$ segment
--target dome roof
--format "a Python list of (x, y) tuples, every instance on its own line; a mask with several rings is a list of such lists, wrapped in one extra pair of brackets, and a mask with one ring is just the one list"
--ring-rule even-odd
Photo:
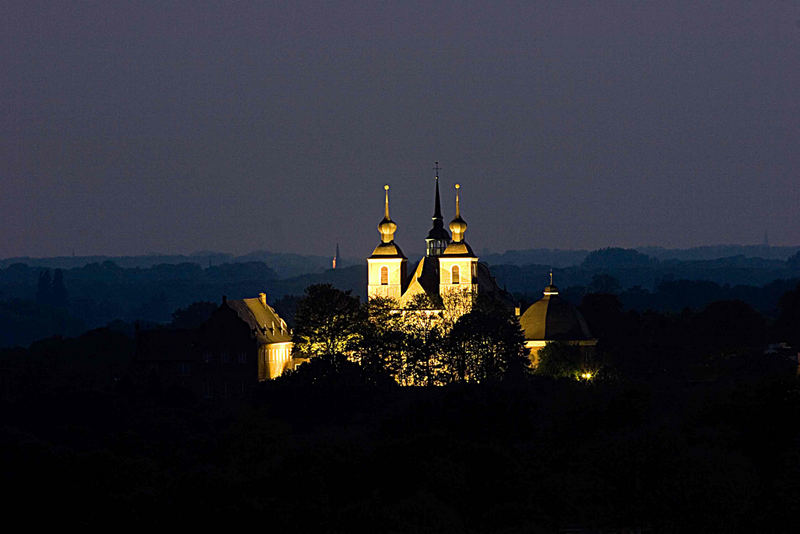
[(374, 250), (371, 258), (380, 257), (389, 257), (406, 258), (399, 246), (397, 246), (393, 241), (386, 243), (380, 243)]
[(589, 340), (592, 336), (582, 315), (576, 308), (558, 295), (558, 289), (552, 284), (545, 289), (544, 297), (530, 306), (520, 317), (520, 324), (526, 340), (568, 341)]
[(463, 241), (459, 242), (452, 242), (447, 246), (442, 255), (445, 256), (468, 257), (475, 257), (474, 253), (469, 245), (466, 242)]

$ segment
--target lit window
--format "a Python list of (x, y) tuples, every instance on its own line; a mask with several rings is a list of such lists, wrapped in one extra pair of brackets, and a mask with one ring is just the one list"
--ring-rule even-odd
[(384, 266), (382, 266), (380, 272), (380, 281), (381, 285), (388, 285), (388, 267)]
[(458, 266), (456, 265), (457, 266), (453, 266), (451, 271), (452, 275), (452, 284), (459, 284), (460, 282), (460, 271)]

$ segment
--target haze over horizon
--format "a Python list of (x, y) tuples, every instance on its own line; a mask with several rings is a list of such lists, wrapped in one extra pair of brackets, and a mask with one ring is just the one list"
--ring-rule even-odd
[(10, 2), (1, 23), (0, 144), (0, 258), (21, 256), (179, 254), (208, 249), (241, 254), (259, 249), (330, 256), (339, 241), (344, 257), (367, 256), (377, 243), (385, 183), (391, 184), (391, 216), (398, 223), (397, 242), (408, 254), (422, 250), (433, 207), (433, 161), (439, 161), (445, 222), (453, 217), (453, 183), (462, 183), (462, 213), (469, 226), (466, 237), (476, 251), (660, 246), (678, 248), (725, 243), (760, 244), (767, 230), (771, 245), (800, 245), (800, 146), (800, 2), (641, 2), (492, 4), (407, 2), (397, 5), (296, 2), (266, 7), (255, 3), (211, 6), (190, 2), (144, 5), (112, 1), (99, 3)]

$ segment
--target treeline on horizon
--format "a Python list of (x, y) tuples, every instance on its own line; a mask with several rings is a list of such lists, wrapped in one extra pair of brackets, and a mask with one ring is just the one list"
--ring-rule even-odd
[[(291, 325), (294, 301), (308, 285), (326, 282), (365, 298), (366, 274), (363, 264), (292, 275), (285, 261), (288, 256), (293, 263), (298, 257), (272, 254), (273, 258), (283, 258), (280, 272), (262, 261), (202, 265), (198, 263), (164, 263), (148, 267), (123, 267), (111, 260), (63, 269), (14, 263), (0, 269), (0, 346), (26, 345), (35, 340), (54, 335), (70, 336), (117, 321), (127, 322), (129, 331), (136, 320), (144, 324), (167, 324), (175, 311), (196, 302), (220, 303), (222, 295), (232, 298), (247, 298), (266, 291), (269, 300)], [(585, 255), (579, 265), (554, 269), (554, 278), (564, 297), (577, 305), (589, 293), (617, 294), (625, 310), (679, 312), (686, 308), (700, 309), (716, 300), (741, 300), (769, 318), (776, 316), (780, 296), (796, 286), (800, 276), (800, 253), (795, 253), (784, 260), (745, 257), (741, 256), (695, 261), (659, 260), (631, 249), (602, 249)], [(542, 288), (548, 283), (551, 266), (540, 264), (521, 265), (496, 264), (489, 266), (499, 285), (509, 291), (523, 307), (540, 298)], [(42, 276), (61, 277), (60, 298), (51, 298), (40, 286)], [(305, 270), (321, 268), (312, 263), (304, 266)]]

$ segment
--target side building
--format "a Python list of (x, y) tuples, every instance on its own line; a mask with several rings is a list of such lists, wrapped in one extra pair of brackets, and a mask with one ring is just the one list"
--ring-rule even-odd
[(528, 350), (532, 365), (537, 366), (539, 352), (548, 342), (558, 342), (580, 347), (585, 356), (591, 355), (598, 341), (592, 335), (584, 318), (578, 309), (560, 296), (558, 288), (554, 285), (551, 272), (550, 279), (550, 284), (544, 289), (542, 298), (529, 306), (519, 319), (525, 338), (525, 345)]
[(192, 330), (161, 329), (137, 331), (135, 362), (138, 369), (166, 386), (177, 386), (189, 389), (202, 398), (213, 399), (225, 399), (245, 396), (258, 382), (275, 378), (300, 364), (303, 360), (292, 357), (292, 334), (286, 323), (267, 302), (266, 294), (262, 293), (257, 297), (237, 300), (223, 298), (222, 303), (199, 328)]

